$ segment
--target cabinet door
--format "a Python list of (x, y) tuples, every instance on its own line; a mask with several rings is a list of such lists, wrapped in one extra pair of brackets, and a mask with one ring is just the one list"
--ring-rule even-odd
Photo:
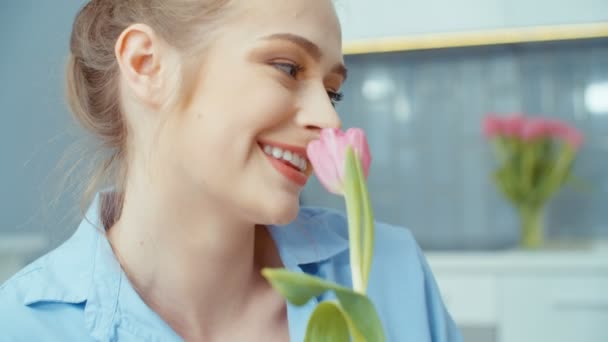
[(499, 330), (499, 342), (537, 342), (541, 341), (562, 342), (582, 341), (589, 342), (608, 342), (608, 276), (539, 276), (532, 275), (528, 276), (508, 276), (500, 284), (500, 310), (501, 322)]
[(496, 285), (495, 276), (491, 275), (459, 275), (443, 272), (436, 272), (435, 275), (445, 305), (457, 324), (464, 326), (477, 327), (475, 326), (488, 327), (497, 326), (496, 299)]

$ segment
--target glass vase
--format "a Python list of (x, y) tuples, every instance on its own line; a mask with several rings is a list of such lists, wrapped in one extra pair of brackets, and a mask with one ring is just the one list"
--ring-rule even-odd
[(521, 229), (520, 246), (526, 249), (536, 249), (542, 246), (544, 242), (545, 210), (543, 206), (539, 207), (529, 207), (523, 206), (519, 208), (519, 214)]

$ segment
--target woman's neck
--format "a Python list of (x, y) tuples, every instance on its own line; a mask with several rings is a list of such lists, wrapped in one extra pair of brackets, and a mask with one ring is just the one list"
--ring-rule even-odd
[(223, 215), (222, 209), (196, 200), (195, 194), (155, 190), (150, 184), (139, 184), (131, 182), (126, 190), (123, 208), (119, 221), (108, 230), (108, 238), (116, 255), (129, 279), (144, 301), (178, 332), (183, 329), (187, 331), (200, 330), (200, 335), (214, 335), (212, 329), (222, 330), (239, 317), (261, 291), (268, 292), (268, 285), (259, 273), (262, 266), (280, 267), (280, 260), (272, 239), (266, 229), (235, 221), (233, 215)]

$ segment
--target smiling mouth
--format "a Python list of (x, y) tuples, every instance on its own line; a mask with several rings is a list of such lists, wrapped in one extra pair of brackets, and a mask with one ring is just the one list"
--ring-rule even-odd
[(259, 146), (273, 167), (281, 174), (289, 180), (300, 186), (305, 186), (311, 172), (308, 160), (304, 155), (305, 149), (303, 148), (276, 143), (264, 142), (259, 142)]
[(308, 161), (306, 157), (297, 152), (293, 150), (288, 149), (269, 144), (260, 143), (260, 146), (266, 155), (294, 169), (303, 173), (307, 172), (308, 166)]

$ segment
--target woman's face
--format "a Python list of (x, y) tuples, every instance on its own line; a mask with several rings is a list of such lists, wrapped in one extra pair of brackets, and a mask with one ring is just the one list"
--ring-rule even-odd
[(257, 224), (279, 224), (291, 221), (299, 209), (299, 195), (312, 170), (305, 153), (306, 144), (317, 137), (321, 128), (341, 126), (333, 103), (345, 78), (345, 71), (341, 49), (341, 34), (338, 20), (331, 0), (249, 0), (235, 2), (235, 15), (228, 22), (224, 22), (217, 39), (201, 59), (203, 64), (194, 83), (193, 95), (179, 113), (172, 113), (162, 135), (165, 153), (161, 158), (169, 168), (169, 175), (183, 187), (200, 196), (200, 202), (213, 203), (238, 219)]

